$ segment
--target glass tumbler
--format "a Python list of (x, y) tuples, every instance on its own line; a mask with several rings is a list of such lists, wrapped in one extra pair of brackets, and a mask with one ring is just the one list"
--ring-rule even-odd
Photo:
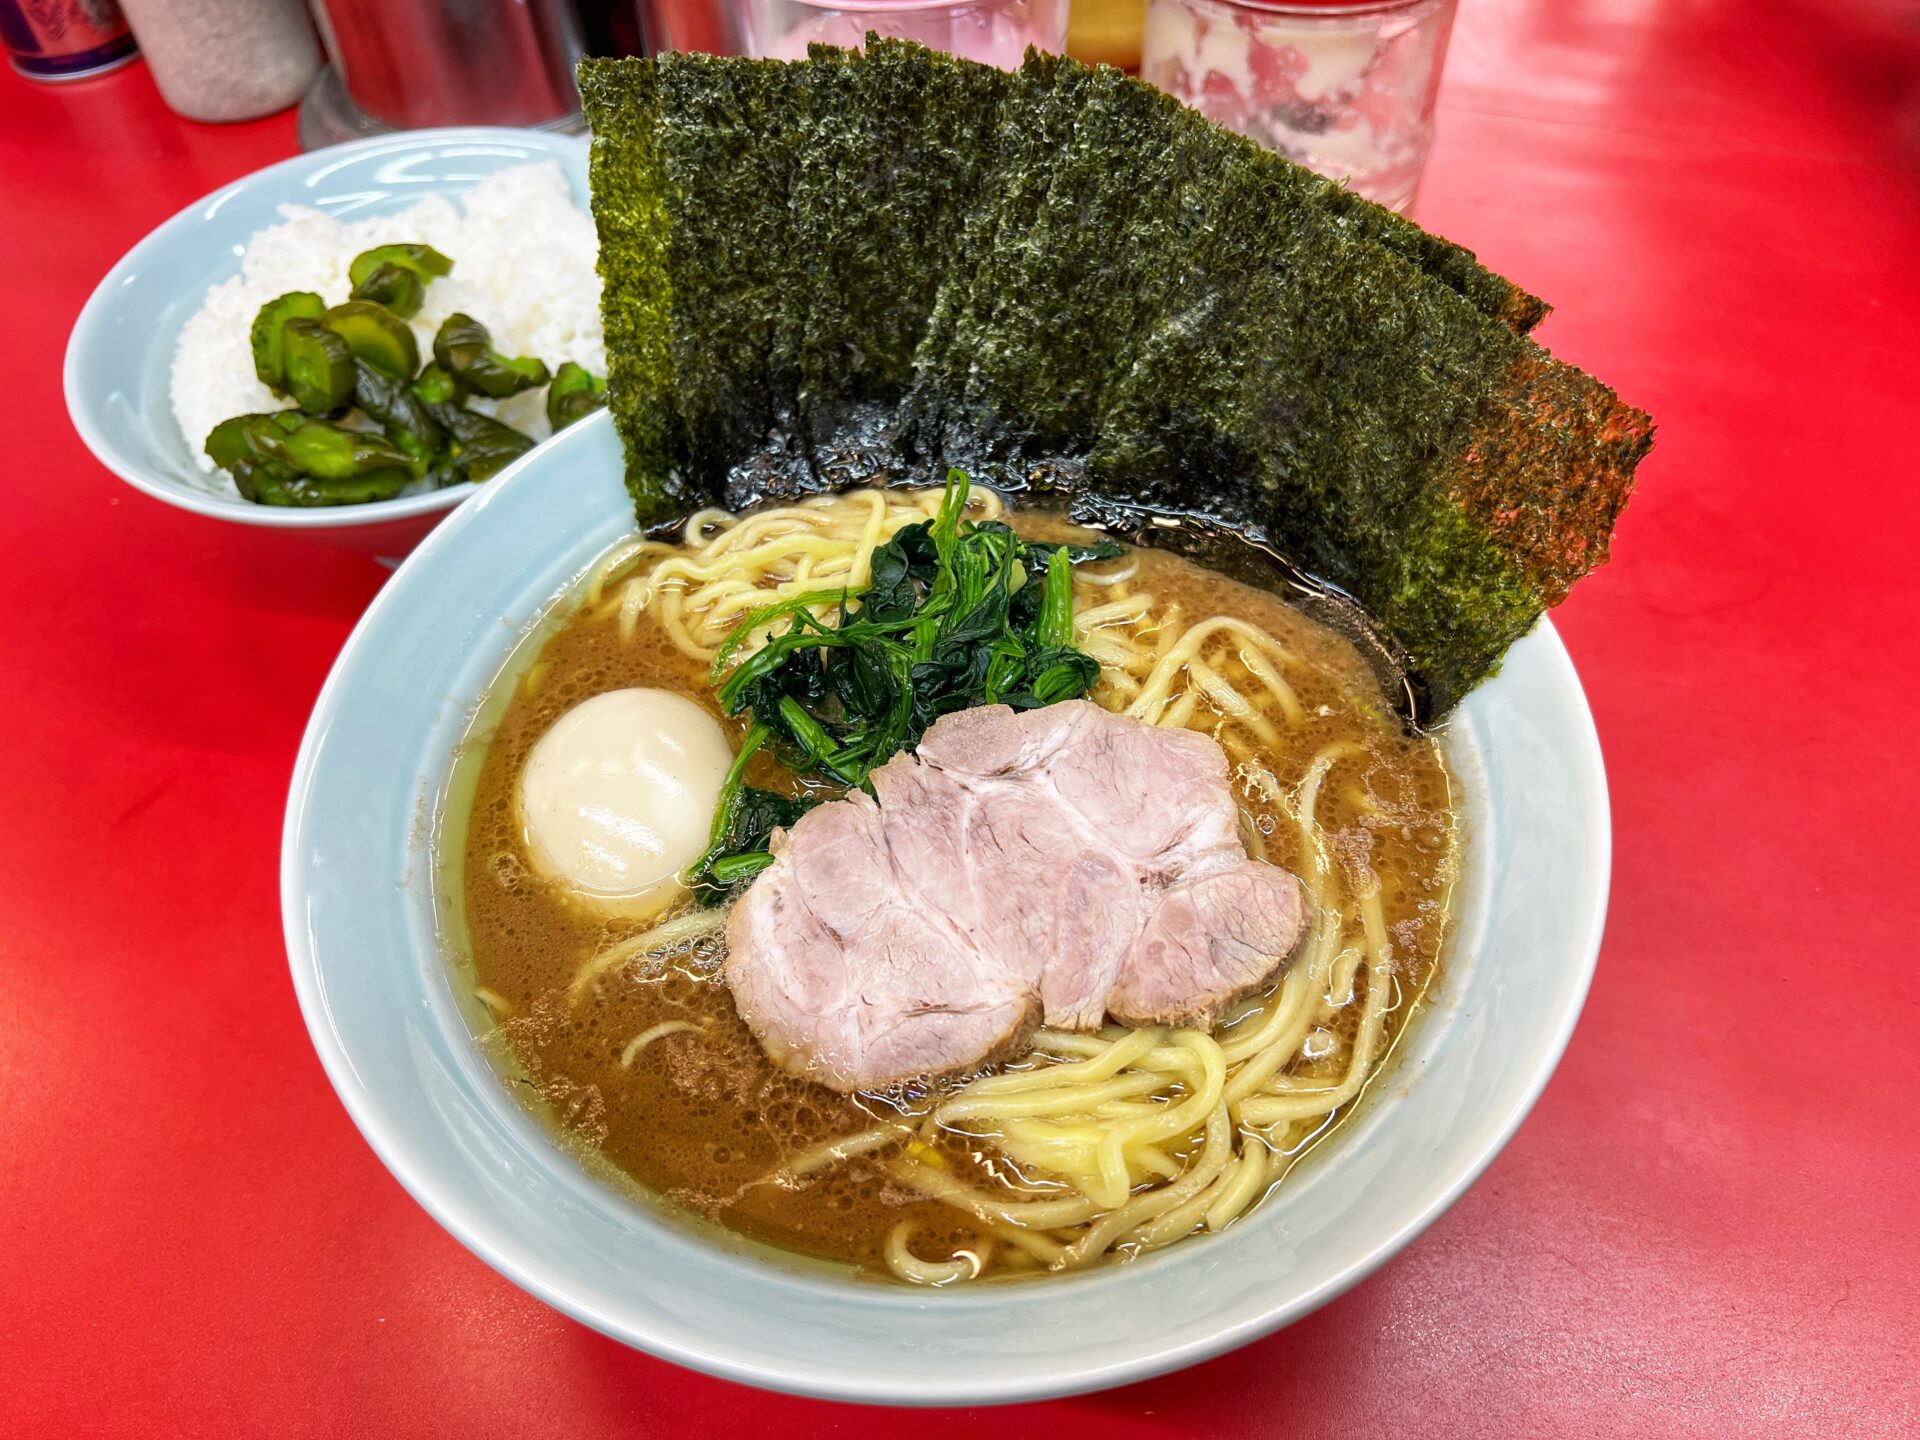
[(858, 49), (869, 30), (888, 37), (909, 39), (955, 55), (1009, 69), (1018, 69), (1029, 45), (1050, 52), (1063, 52), (1070, 0), (888, 0), (867, 0), (866, 4), (848, 5), (815, 0), (747, 0), (743, 10), (746, 52), (760, 58), (804, 59), (811, 42)]
[(1432, 140), (1434, 104), (1458, 0), (1148, 0), (1141, 76), (1218, 122), (1395, 210), (1405, 211), (1414, 197)]

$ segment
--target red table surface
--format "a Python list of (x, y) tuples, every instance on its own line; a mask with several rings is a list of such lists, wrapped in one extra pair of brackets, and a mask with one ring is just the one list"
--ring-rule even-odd
[(1871, 0), (1464, 0), (1420, 218), (1560, 305), (1541, 338), (1657, 415), (1661, 434), (1607, 566), (1555, 615), (1588, 687), (1611, 773), (1617, 846), (1610, 923), (1592, 999), (1564, 1062), (1531, 1120), (1478, 1186), (1397, 1261), (1309, 1319), (1214, 1363), (1119, 1391), (1006, 1413), (876, 1411), (765, 1395), (684, 1371), (601, 1338), (520, 1292), (445, 1235), (387, 1175), (340, 1108), (306, 1040), (283, 958), (275, 874), (283, 801), (300, 730), (330, 662), (384, 574), (363, 559), (170, 510), (122, 486), (81, 448), (58, 390), (63, 339), (92, 284), (144, 232), (202, 193), (294, 150), (291, 116), (229, 129), (192, 125), (165, 112), (143, 67), (58, 90), (0, 77), (0, 476), (0, 1155), (0, 1435), (46, 1435), (941, 1434), (1158, 1435), (1912, 1435), (1920, 1432), (1920, 985), (1914, 964), (1920, 580), (1920, 10)]

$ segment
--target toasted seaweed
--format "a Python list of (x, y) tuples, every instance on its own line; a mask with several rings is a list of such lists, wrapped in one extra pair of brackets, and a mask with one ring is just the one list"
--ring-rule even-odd
[(799, 374), (794, 345), (801, 326), (803, 258), (794, 244), (789, 188), (796, 150), (805, 138), (806, 66), (669, 52), (657, 61), (659, 96), (658, 137), (672, 215), (668, 262), (673, 288), (675, 386), (687, 433), (693, 483), (709, 490), (723, 485), (730, 470), (758, 453), (776, 469), (806, 463), (785, 453), (798, 405)]
[(1214, 243), (1191, 256), (1191, 302), (1164, 315), (1111, 399), (1086, 466), (1087, 488), (1121, 502), (1202, 513), (1280, 546), (1306, 571), (1354, 596), (1404, 650), (1435, 714), (1449, 708), (1564, 589), (1609, 529), (1647, 442), (1647, 423), (1596, 382), (1551, 360), (1529, 341), (1380, 247), (1343, 243), (1325, 210), (1301, 208), (1285, 174), (1243, 177), (1236, 206), (1219, 211)]
[[(980, 345), (989, 331), (997, 284), (1013, 268), (1000, 247), (1018, 248), (1050, 186), (1055, 155), (1071, 129), (1081, 68), (1059, 56), (1030, 51), (1025, 65), (998, 105), (981, 200), (967, 219), (958, 254), (949, 263), (915, 359), (911, 411), (925, 453), (947, 463), (977, 465), (982, 457), (996, 457), (1004, 448), (997, 439), (1002, 424), (1017, 417), (993, 408), (993, 397), (968, 388)], [(1060, 76), (1068, 76), (1065, 88), (1055, 87)]]
[(590, 60), (582, 61), (577, 75), (585, 113), (593, 133), (590, 155), (591, 204), (600, 240), (598, 267), (603, 280), (602, 316), (608, 359), (609, 406), (614, 413), (627, 458), (627, 483), (642, 525), (654, 525), (699, 506), (703, 497), (685, 479), (686, 436), (674, 384), (672, 282), (667, 258), (671, 231), (665, 176), (658, 143), (658, 85), (653, 64)]
[(1001, 101), (1014, 78), (991, 67), (960, 64), (917, 45), (870, 36), (864, 59), (817, 46), (807, 72), (809, 103), (790, 185), (795, 245), (806, 260), (806, 323), (798, 344), (803, 422), (823, 477), (863, 478), (834, 463), (833, 440), (857, 427), (862, 412), (880, 407), (886, 423), (913, 377), (913, 362), (944, 279), (959, 262), (971, 219), (989, 185)]
[(1468, 443), (1451, 458), (1445, 485), (1455, 502), (1513, 556), (1548, 607), (1559, 603), (1574, 581), (1607, 560), (1612, 529), (1631, 492), (1635, 468), (1652, 446), (1651, 420), (1592, 377), (1557, 360), (1528, 340), (1515, 349), (1502, 384), (1484, 401)]
[(1248, 226), (1233, 208), (1252, 184), (1265, 198), (1258, 220), (1313, 221), (1318, 242), (1396, 254), (1481, 313), (1505, 321), (1503, 310), (1530, 324), (1542, 311), (1537, 301), (1477, 266), (1470, 254), (1209, 122), (1157, 90), (1104, 67), (1090, 68), (1051, 56), (1031, 55), (1022, 72), (1023, 97), (1002, 109), (1000, 204), (971, 240), (968, 269), (948, 274), (948, 300), (921, 353), (921, 387), (942, 397), (946, 458), (1018, 460), (1085, 452), (1104, 407), (1154, 322), (1196, 302), (1196, 249), (1268, 244), (1265, 224), (1222, 235), (1221, 227)]
[[(1395, 252), (1441, 283), (1458, 292), (1471, 306), (1522, 334), (1528, 333), (1550, 312), (1547, 303), (1481, 265), (1471, 251), (1424, 230), (1410, 220), (1314, 172), (1293, 165), (1294, 179), (1315, 192), (1316, 201), (1356, 237)], [(1258, 149), (1259, 163), (1289, 165), (1282, 157)]]
[(927, 481), (955, 462), (1007, 484), (1043, 483), (1069, 492), (1079, 510), (1199, 516), (1247, 538), (1366, 607), (1428, 716), (1444, 714), (1578, 577), (1599, 562), (1651, 433), (1646, 417), (1524, 337), (1546, 307), (1460, 249), (1215, 126), (1119, 73), (1035, 53), (1015, 76), (872, 36), (865, 57), (821, 48), (800, 65), (679, 56), (582, 66), (604, 274), (613, 402), (641, 519), (875, 478)]
[[(1207, 206), (1193, 183), (1202, 179), (1177, 141), (1171, 101), (1112, 70), (1054, 63), (1043, 112), (1033, 123), (1036, 153), (1023, 160), (998, 212), (995, 235), (970, 279), (971, 301), (960, 313), (954, 341), (966, 365), (959, 406), (949, 411), (948, 425), (1003, 458), (1083, 453), (1091, 442), (1107, 385), (1128, 364), (1133, 344), (1178, 292), (1188, 249), (1204, 226)], [(1045, 62), (1033, 56), (1025, 74), (1037, 74)]]

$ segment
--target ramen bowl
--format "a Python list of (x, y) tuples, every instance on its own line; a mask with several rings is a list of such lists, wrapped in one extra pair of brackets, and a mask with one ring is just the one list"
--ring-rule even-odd
[(1435, 986), (1366, 1104), (1257, 1208), (1222, 1232), (1090, 1271), (931, 1291), (880, 1281), (755, 1245), (604, 1180), (517, 1099), (475, 1039), (478, 1020), (442, 932), (432, 843), (459, 746), (480, 703), (518, 644), (632, 522), (614, 429), (601, 414), (522, 459), (440, 526), (401, 566), (358, 625), (320, 696), (296, 766), (282, 850), (283, 915), (295, 986), (317, 1051), (351, 1116), (393, 1174), (456, 1238), (514, 1283), (598, 1331), (672, 1361), (745, 1383), (827, 1398), (890, 1404), (981, 1404), (1035, 1399), (1119, 1385), (1197, 1362), (1272, 1332), (1353, 1286), (1415, 1239), (1489, 1166), (1545, 1086), (1574, 1026), (1598, 955), (1611, 841), (1604, 777), (1592, 722), (1567, 653), (1544, 620), (1450, 719), (1443, 740), (1460, 787), (1465, 853), (1454, 930)]

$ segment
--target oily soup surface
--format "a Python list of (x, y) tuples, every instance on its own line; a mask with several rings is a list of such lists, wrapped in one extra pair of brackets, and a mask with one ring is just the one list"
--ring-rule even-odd
[[(654, 686), (687, 694), (718, 715), (704, 666), (680, 652), (650, 618), (625, 640), (615, 619), (578, 612), (562, 624), (523, 673), (502, 681), (514, 687), (483, 754), (458, 876), (476, 980), (503, 1021), (486, 1039), (519, 1083), (536, 1089), (553, 1121), (644, 1186), (731, 1229), (796, 1252), (880, 1270), (885, 1238), (905, 1218), (915, 1219), (913, 1250), (942, 1259), (976, 1238), (971, 1217), (888, 1181), (876, 1157), (856, 1157), (793, 1185), (768, 1181), (795, 1153), (867, 1129), (926, 1096), (845, 1097), (777, 1070), (739, 1019), (720, 973), (720, 940), (696, 942), (661, 960), (638, 961), (570, 997), (575, 972), (608, 945), (646, 929), (648, 921), (609, 919), (532, 872), (515, 796), (526, 754), (548, 726), (580, 700), (615, 687)], [(1280, 791), (1236, 763), (1235, 783), (1253, 853), (1302, 874), (1303, 835), (1284, 807), (1316, 754), (1341, 741), (1355, 747), (1319, 789), (1316, 818), (1336, 873), (1377, 878), (1394, 961), (1389, 1043), (1431, 975), (1441, 946), (1454, 853), (1448, 775), (1432, 738), (1406, 734), (1353, 645), (1278, 599), (1162, 552), (1139, 550), (1136, 583), (1192, 620), (1226, 614), (1265, 628), (1295, 656), (1287, 675), (1305, 712), (1299, 724), (1274, 724), (1275, 740), (1250, 747), (1243, 727), (1228, 756), (1265, 766)], [(979, 1186), (1000, 1187), (1012, 1167), (982, 1140), (941, 1131), (919, 1153)], [(1291, 1075), (1339, 1074), (1358, 1004), (1348, 1004), (1311, 1035)], [(1224, 726), (1219, 709), (1201, 702), (1187, 723), (1209, 734)], [(623, 1064), (630, 1041), (667, 1021), (688, 1025), (659, 1036)], [(756, 759), (751, 782), (777, 786), (785, 773)], [(1076, 586), (1081, 611), (1109, 598), (1098, 586)], [(1292, 1143), (1296, 1155), (1331, 1129), (1338, 1115)], [(722, 716), (736, 748), (745, 725)], [(1216, 661), (1229, 684), (1251, 679)], [(1094, 699), (1118, 703), (1104, 680)], [(1262, 704), (1258, 683), (1235, 686)]]

